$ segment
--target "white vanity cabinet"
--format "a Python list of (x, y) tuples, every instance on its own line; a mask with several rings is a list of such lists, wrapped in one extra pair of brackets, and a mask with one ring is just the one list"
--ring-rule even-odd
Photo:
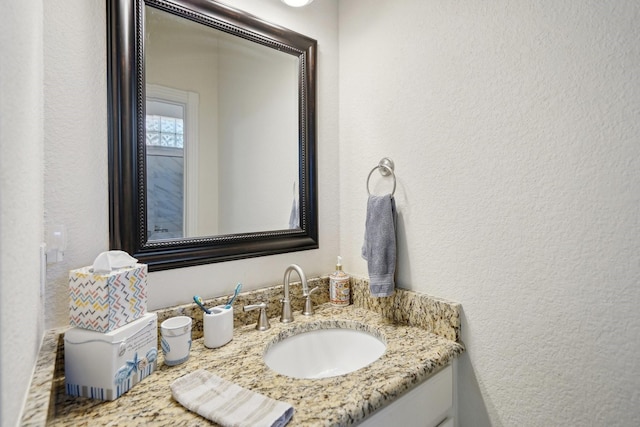
[(360, 423), (358, 427), (385, 427), (392, 426), (415, 427), (453, 427), (454, 423), (453, 414), (453, 369), (451, 363), (433, 376), (401, 396), (388, 405), (378, 410)]

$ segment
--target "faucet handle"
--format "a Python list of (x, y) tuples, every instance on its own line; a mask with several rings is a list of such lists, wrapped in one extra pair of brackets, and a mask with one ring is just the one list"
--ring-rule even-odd
[(270, 324), (268, 319), (266, 313), (267, 304), (263, 302), (262, 303), (250, 305), (243, 306), (243, 311), (247, 312), (253, 310), (260, 309), (260, 311), (257, 322), (256, 327), (257, 330), (262, 331), (268, 330), (270, 328)]
[(319, 291), (319, 287), (317, 286), (316, 286), (307, 293), (305, 295), (303, 292), (303, 296), (305, 297), (309, 297), (312, 293), (317, 291), (318, 289)]
[(319, 289), (320, 288), (316, 286), (304, 296), (306, 297), (304, 309), (302, 313), (302, 314), (306, 316), (310, 316), (314, 314), (314, 308), (311, 299), (311, 295)]

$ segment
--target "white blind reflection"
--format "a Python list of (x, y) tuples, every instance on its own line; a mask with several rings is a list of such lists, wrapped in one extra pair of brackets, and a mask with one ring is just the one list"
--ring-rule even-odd
[(183, 119), (158, 115), (146, 115), (146, 145), (151, 146), (157, 146), (175, 148), (183, 148), (184, 140), (184, 130)]

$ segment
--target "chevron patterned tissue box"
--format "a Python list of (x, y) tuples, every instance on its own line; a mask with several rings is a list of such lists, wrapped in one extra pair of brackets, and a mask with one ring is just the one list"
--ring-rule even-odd
[(84, 267), (79, 269), (71, 270), (69, 274), (70, 325), (99, 332), (107, 332), (123, 326), (143, 316), (147, 309), (147, 280), (148, 270), (146, 264), (134, 264), (136, 266), (116, 269), (104, 274), (97, 274), (93, 272), (91, 267)]

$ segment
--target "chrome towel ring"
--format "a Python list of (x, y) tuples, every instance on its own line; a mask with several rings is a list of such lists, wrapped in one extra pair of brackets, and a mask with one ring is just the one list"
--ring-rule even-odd
[(372, 195), (369, 189), (369, 181), (372, 175), (375, 170), (379, 170), (381, 175), (385, 177), (391, 175), (393, 178), (393, 187), (391, 195), (394, 195), (396, 187), (396, 179), (394, 171), (394, 162), (390, 158), (384, 157), (386, 158), (381, 159), (377, 166), (374, 167), (370, 172), (367, 178), (366, 186), (368, 195)]

